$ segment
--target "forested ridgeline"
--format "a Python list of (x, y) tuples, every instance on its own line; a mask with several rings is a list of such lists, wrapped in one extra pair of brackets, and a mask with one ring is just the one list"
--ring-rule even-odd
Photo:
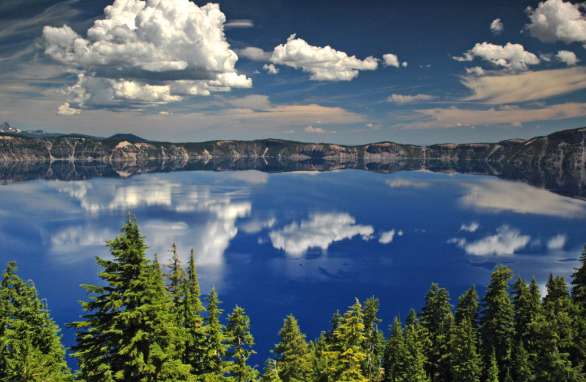
[(412, 309), (405, 321), (395, 318), (386, 335), (380, 327), (379, 304), (376, 298), (354, 302), (344, 314), (334, 313), (330, 328), (314, 340), (308, 341), (292, 314), (285, 318), (277, 345), (261, 371), (250, 365), (250, 358), (254, 353), (254, 339), (250, 329), (250, 321), (244, 309), (238, 306), (225, 316), (217, 294), (213, 289), (203, 298), (199, 285), (195, 259), (192, 252), (188, 264), (182, 264), (174, 245), (171, 264), (162, 265), (147, 258), (145, 241), (135, 220), (131, 217), (116, 238), (108, 243), (112, 256), (107, 259), (99, 259), (101, 285), (83, 285), (88, 297), (82, 304), (85, 315), (70, 325), (76, 331), (77, 341), (71, 353), (80, 367), (75, 373), (68, 369), (58, 327), (50, 317), (47, 306), (40, 298), (32, 282), (26, 282), (17, 276), (15, 263), (10, 263), (4, 273), (0, 290), (0, 382), (86, 381), (91, 382), (217, 381), (324, 382), (352, 381), (417, 382), (557, 382), (586, 381), (586, 250), (581, 256), (581, 267), (574, 272), (570, 287), (562, 277), (550, 276), (544, 298), (536, 281), (513, 280), (511, 269), (504, 267), (496, 267), (482, 299), (473, 287), (459, 297), (454, 310), (447, 290), (433, 284), (419, 313)]

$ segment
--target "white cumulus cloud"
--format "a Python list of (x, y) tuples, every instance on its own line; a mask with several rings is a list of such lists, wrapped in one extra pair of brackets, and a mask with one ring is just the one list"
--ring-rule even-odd
[(333, 243), (358, 236), (365, 240), (370, 239), (374, 232), (374, 227), (367, 225), (362, 225), (356, 224), (355, 218), (346, 213), (315, 213), (306, 220), (299, 222), (294, 222), (279, 230), (273, 231), (269, 234), (273, 247), (284, 251), (288, 254), (294, 256), (299, 256), (305, 254), (309, 248), (319, 248), (324, 251)]
[(563, 249), (567, 241), (567, 235), (563, 234), (558, 234), (549, 239), (547, 243), (547, 248), (550, 250), (559, 250)]
[(496, 18), (491, 22), (490, 27), (491, 32), (496, 35), (501, 34), (504, 29), (504, 25), (501, 19), (500, 18)]
[(418, 189), (427, 188), (432, 185), (428, 182), (422, 181), (403, 178), (397, 178), (395, 179), (387, 180), (385, 183), (391, 188), (396, 189), (400, 189), (409, 188)]
[(557, 60), (567, 65), (568, 66), (572, 66), (576, 65), (579, 61), (575, 53), (570, 51), (564, 50), (560, 50), (556, 55)]
[(261, 62), (270, 60), (271, 53), (267, 52), (262, 49), (257, 47), (250, 46), (242, 49), (238, 50), (239, 55), (248, 59), (252, 61), (259, 61)]
[(502, 256), (510, 256), (514, 254), (519, 250), (527, 246), (531, 239), (530, 235), (524, 235), (518, 230), (507, 225), (503, 225), (497, 229), (496, 233), (485, 237), (476, 241), (468, 242), (466, 239), (456, 238), (447, 241), (457, 245), (465, 250), (467, 254), (479, 256), (487, 256), (491, 255)]
[(304, 132), (311, 134), (325, 134), (326, 132), (326, 130), (320, 127), (315, 127), (311, 125), (304, 127)]
[(67, 25), (60, 27), (44, 26), (43, 33), (46, 54), (55, 60), (80, 73), (81, 80), (75, 85), (84, 97), (74, 97), (68, 102), (76, 102), (75, 106), (90, 107), (100, 102), (106, 105), (128, 101), (147, 103), (164, 103), (178, 101), (187, 95), (207, 95), (215, 91), (227, 91), (233, 88), (247, 88), (252, 86), (252, 81), (245, 76), (237, 73), (235, 67), (238, 57), (227, 41), (224, 34), (225, 17), (217, 4), (209, 3), (201, 7), (188, 0), (145, 1), (135, 0), (118, 0), (104, 9), (104, 18), (96, 20), (83, 38)]
[(586, 42), (586, 18), (582, 12), (580, 3), (575, 4), (569, 1), (557, 0), (548, 0), (540, 3), (535, 9), (528, 7), (528, 14), (530, 21), (526, 28), (531, 35), (544, 42), (553, 42), (560, 41), (566, 43), (571, 43), (575, 42), (582, 43)]
[(279, 69), (273, 64), (265, 64), (264, 63), (263, 68), (267, 73), (274, 75), (279, 73)]
[(317, 81), (350, 81), (357, 77), (360, 71), (372, 71), (377, 69), (378, 65), (377, 59), (373, 57), (368, 57), (362, 60), (354, 56), (350, 56), (346, 53), (335, 49), (329, 46), (321, 47), (311, 45), (294, 34), (288, 38), (286, 43), (281, 44), (274, 48), (270, 61), (274, 64), (283, 65), (302, 70), (311, 74), (311, 79)]
[(404, 231), (400, 230), (390, 229), (392, 230), (382, 232), (379, 236), (378, 242), (385, 245), (388, 244), (392, 243), (397, 236), (403, 236), (403, 232)]
[(470, 232), (471, 233), (475, 232), (480, 228), (480, 224), (477, 222), (469, 222), (471, 223), (462, 224), (460, 228), (460, 231)]
[(481, 43), (476, 43), (473, 48), (467, 51), (461, 56), (452, 57), (457, 61), (466, 62), (472, 61), (477, 58), (487, 61), (498, 67), (509, 70), (520, 71), (526, 71), (530, 65), (536, 65), (540, 63), (539, 58), (534, 54), (525, 50), (524, 46), (520, 44), (508, 43), (503, 46), (486, 42)]
[(435, 99), (435, 97), (431, 95), (427, 94), (404, 95), (402, 94), (391, 94), (387, 99), (387, 101), (398, 104), (405, 104), (421, 102), (430, 101)]
[(72, 108), (68, 102), (66, 102), (61, 105), (58, 108), (57, 114), (67, 116), (71, 116), (80, 114), (80, 110), (75, 108)]

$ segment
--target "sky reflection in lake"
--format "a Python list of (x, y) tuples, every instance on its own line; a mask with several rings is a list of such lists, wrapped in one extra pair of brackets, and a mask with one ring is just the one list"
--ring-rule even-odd
[[(77, 301), (84, 296), (78, 284), (98, 281), (94, 256), (108, 256), (103, 242), (114, 237), (128, 212), (134, 212), (147, 239), (150, 255), (157, 253), (162, 262), (167, 260), (171, 242), (176, 242), (181, 254), (187, 255), (190, 248), (195, 248), (204, 292), (215, 285), (228, 311), (238, 302), (250, 313), (259, 351), (257, 363), (266, 357), (286, 313), (294, 313), (311, 338), (327, 326), (331, 313), (352, 303), (354, 297), (365, 298), (372, 295), (380, 297), (385, 324), (396, 314), (405, 316), (409, 307), (421, 308), (424, 294), (433, 280), (450, 289), (453, 299), (473, 282), (482, 290), (492, 269), (498, 262), (510, 265), (521, 277), (535, 277), (542, 286), (550, 272), (567, 276), (571, 273), (586, 237), (586, 203), (518, 182), (473, 175), (408, 172), (381, 174), (363, 171), (264, 173), (255, 171), (217, 172), (210, 171), (141, 175), (126, 179), (98, 178), (81, 181), (34, 181), (3, 186), (0, 204), (0, 261), (17, 260), (23, 276), (33, 278), (59, 324), (75, 320), (80, 311)], [(66, 343), (72, 344), (73, 332), (64, 328)]]

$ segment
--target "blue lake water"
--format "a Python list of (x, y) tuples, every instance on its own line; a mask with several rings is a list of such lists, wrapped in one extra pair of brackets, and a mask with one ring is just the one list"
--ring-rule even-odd
[[(397, 313), (405, 317), (410, 307), (421, 308), (426, 291), (434, 280), (449, 289), (453, 300), (473, 283), (482, 291), (495, 264), (506, 263), (524, 278), (535, 277), (542, 286), (550, 273), (570, 276), (586, 238), (586, 203), (578, 198), (571, 198), (520, 182), (479, 175), (409, 171), (387, 174), (356, 170), (343, 171), (266, 173), (257, 171), (194, 171), (138, 175), (128, 178), (96, 178), (74, 181), (36, 180), (0, 186), (0, 263), (16, 259), (22, 276), (33, 279), (60, 326), (77, 318), (81, 311), (78, 303), (85, 295), (79, 284), (98, 282), (95, 256), (108, 256), (104, 242), (114, 237), (129, 211), (133, 211), (148, 241), (150, 255), (157, 253), (163, 263), (168, 257), (170, 244), (175, 242), (184, 256), (194, 247), (204, 294), (215, 285), (227, 312), (237, 303), (250, 313), (258, 354), (253, 361), (259, 364), (267, 357), (286, 313), (294, 313), (310, 338), (327, 328), (333, 311), (350, 306), (354, 298), (379, 297), (386, 326)], [(63, 327), (65, 344), (73, 344), (74, 331)]]

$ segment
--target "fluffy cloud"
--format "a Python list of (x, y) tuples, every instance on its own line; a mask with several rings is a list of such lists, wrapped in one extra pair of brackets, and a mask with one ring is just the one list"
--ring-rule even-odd
[(252, 47), (246, 47), (237, 51), (239, 55), (248, 59), (252, 61), (259, 61), (261, 62), (270, 60), (271, 53), (267, 52), (260, 48), (250, 46)]
[(491, 22), (490, 27), (491, 32), (496, 35), (500, 34), (504, 30), (504, 26), (502, 21), (500, 18), (496, 18), (498, 19), (495, 19)]
[(393, 242), (396, 236), (403, 236), (403, 231), (401, 230), (396, 231), (395, 229), (391, 229), (393, 230), (386, 231), (381, 233), (378, 240), (379, 243), (384, 245), (389, 244)]
[(509, 256), (514, 254), (519, 250), (527, 246), (531, 238), (530, 236), (524, 235), (518, 230), (503, 224), (494, 235), (490, 235), (473, 242), (469, 242), (465, 239), (452, 238), (449, 242), (457, 245), (464, 249), (469, 255), (484, 256), (494, 255), (499, 256)]
[(304, 128), (304, 132), (311, 134), (325, 134), (326, 132), (326, 130), (320, 127), (316, 127), (309, 125)]
[(67, 116), (71, 116), (80, 114), (80, 110), (75, 108), (72, 108), (68, 102), (66, 102), (61, 105), (58, 108), (57, 114)]
[(100, 103), (109, 104), (135, 101), (143, 103), (165, 103), (181, 100), (184, 95), (207, 95), (215, 91), (227, 91), (234, 87), (247, 88), (253, 86), (250, 79), (237, 73), (235, 67), (238, 57), (226, 40), (224, 33), (225, 17), (217, 4), (207, 4), (201, 7), (187, 0), (150, 1), (130, 0), (118, 0), (104, 9), (104, 18), (96, 20), (87, 32), (87, 37), (80, 36), (68, 26), (56, 27), (46, 26), (43, 30), (46, 54), (55, 60), (81, 73), (80, 79), (76, 85), (77, 93), (83, 93), (83, 97), (75, 97), (69, 102), (75, 102), (77, 106), (91, 107)]
[(473, 233), (477, 231), (480, 227), (480, 224), (477, 222), (470, 222), (472, 223), (463, 224), (461, 225), (460, 230), (461, 231)]
[(429, 187), (431, 184), (427, 182), (421, 181), (402, 178), (398, 178), (396, 179), (392, 179), (385, 182), (390, 188), (396, 189), (409, 188), (420, 189)]
[(265, 64), (264, 63), (263, 68), (267, 73), (274, 75), (279, 73), (279, 69), (273, 64)]
[(523, 183), (498, 180), (483, 181), (479, 184), (465, 184), (466, 192), (459, 201), (463, 206), (485, 211), (494, 212), (499, 212), (506, 211), (521, 214), (531, 214), (571, 218), (584, 216), (586, 209), (586, 202), (580, 200), (562, 196), (553, 193), (546, 190), (537, 188)]
[(349, 81), (357, 77), (360, 71), (369, 71), (376, 70), (378, 66), (377, 58), (369, 57), (363, 60), (328, 46), (323, 47), (313, 46), (295, 35), (291, 35), (286, 42), (275, 47), (270, 60), (274, 64), (285, 65), (296, 69), (300, 69), (311, 74), (311, 79), (318, 81)]
[(286, 226), (280, 230), (270, 232), (269, 236), (274, 247), (284, 251), (288, 254), (294, 256), (299, 256), (305, 254), (309, 248), (319, 248), (323, 251), (327, 250), (332, 243), (359, 236), (366, 240), (370, 239), (374, 232), (373, 226), (356, 224), (355, 218), (346, 213), (315, 213), (309, 217), (309, 219), (298, 223), (294, 222)]
[(506, 104), (544, 99), (577, 91), (586, 88), (586, 69), (581, 67), (563, 69), (534, 71), (515, 74), (491, 75), (479, 77), (467, 76), (462, 79), (462, 84), (471, 90), (473, 94), (465, 100), (472, 101), (478, 101), (490, 104)]
[(243, 231), (249, 234), (253, 234), (258, 233), (265, 229), (274, 227), (273, 226), (277, 223), (276, 218), (272, 217), (267, 219), (253, 219), (246, 222), (239, 226)]
[(563, 234), (558, 234), (549, 239), (547, 243), (547, 248), (550, 250), (562, 250), (565, 245), (567, 240), (567, 236)]
[(431, 95), (425, 94), (406, 95), (400, 94), (391, 94), (387, 99), (387, 101), (398, 104), (406, 104), (420, 102), (430, 101), (435, 99), (435, 97)]
[(538, 107), (517, 107), (505, 106), (497, 108), (483, 109), (466, 109), (455, 107), (422, 109), (418, 109), (417, 112), (421, 117), (421, 121), (417, 121), (405, 124), (405, 128), (461, 128), (494, 125), (509, 125), (518, 126), (526, 123), (539, 121), (556, 120), (585, 117), (586, 115), (586, 103), (567, 103), (555, 105)]
[(540, 3), (536, 9), (528, 8), (528, 14), (530, 21), (527, 28), (531, 35), (544, 42), (554, 42), (559, 41), (567, 43), (577, 42), (582, 43), (586, 42), (586, 18), (581, 11), (581, 5), (578, 3), (575, 4), (561, 0), (549, 0)]
[(575, 53), (570, 51), (564, 50), (560, 50), (556, 55), (557, 60), (567, 65), (568, 66), (572, 66), (576, 65), (579, 61), (577, 58)]
[(384, 66), (398, 68), (402, 66), (403, 67), (407, 67), (408, 63), (404, 61), (404, 62), (401, 63), (397, 55), (391, 53), (387, 53), (382, 56)]
[(466, 62), (472, 61), (477, 58), (487, 61), (498, 67), (510, 70), (519, 71), (526, 71), (530, 65), (536, 65), (540, 63), (539, 58), (534, 54), (525, 50), (522, 44), (507, 43), (506, 45), (502, 46), (486, 42), (476, 44), (473, 48), (467, 51), (461, 56), (452, 57), (457, 61)]
[(465, 68), (466, 73), (470, 75), (478, 76), (482, 76), (486, 73), (485, 72), (483, 68), (478, 66), (474, 66), (474, 67)]

